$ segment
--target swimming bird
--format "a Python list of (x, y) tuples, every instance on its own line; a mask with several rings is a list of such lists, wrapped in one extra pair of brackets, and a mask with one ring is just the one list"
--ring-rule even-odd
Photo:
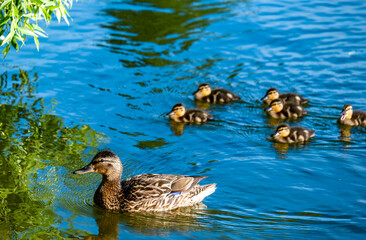
[(211, 89), (211, 87), (209, 83), (201, 83), (198, 88), (193, 94), (196, 100), (204, 102), (215, 103), (227, 103), (231, 102), (235, 100), (240, 100), (240, 96), (235, 95), (234, 93), (228, 90), (223, 88)]
[(111, 151), (107, 150), (103, 150), (97, 154), (88, 165), (83, 168), (72, 172), (75, 174), (83, 174), (91, 172), (96, 172), (102, 174), (102, 180), (94, 195), (94, 200), (95, 204), (102, 208), (110, 210), (134, 212), (143, 211), (160, 211), (174, 209), (180, 207), (191, 206), (202, 201), (207, 196), (213, 193), (216, 188), (216, 184), (200, 185), (197, 183), (208, 176), (192, 176), (180, 175), (158, 174), (144, 174), (135, 176), (121, 181), (123, 167), (119, 157)]
[(275, 133), (270, 136), (275, 140), (275, 141), (283, 143), (302, 143), (307, 141), (311, 138), (315, 136), (315, 131), (313, 130), (309, 130), (305, 128), (299, 127), (291, 127), (287, 124), (285, 123), (281, 123), (283, 124), (279, 124), (277, 128)]
[(291, 103), (284, 103), (283, 99), (277, 98), (279, 99), (276, 99), (271, 102), (269, 107), (265, 110), (270, 117), (277, 119), (296, 118), (300, 118), (305, 114), (307, 113), (302, 106)]
[(176, 122), (194, 122), (199, 123), (214, 119), (214, 116), (200, 109), (186, 109), (185, 105), (181, 103), (178, 103), (173, 106), (172, 110), (168, 113), (167, 114), (170, 118), (171, 119)]
[(300, 105), (305, 104), (309, 102), (309, 100), (304, 98), (300, 95), (295, 93), (286, 93), (280, 94), (277, 88), (272, 88), (268, 89), (264, 97), (261, 98), (262, 101), (268, 105), (270, 104), (272, 100), (279, 99), (279, 98), (283, 100), (286, 103), (293, 103), (297, 105)]
[(345, 104), (341, 113), (343, 115), (338, 119), (338, 123), (339, 123), (350, 126), (366, 126), (366, 112), (364, 111), (358, 110), (354, 111), (352, 106), (349, 104)]

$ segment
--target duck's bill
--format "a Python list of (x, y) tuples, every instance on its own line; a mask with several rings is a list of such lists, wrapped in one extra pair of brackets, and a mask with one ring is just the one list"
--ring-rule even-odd
[(265, 109), (266, 112), (272, 111), (272, 107), (267, 107), (269, 108)]
[(268, 99), (268, 96), (265, 96), (260, 99), (263, 101)]
[(197, 90), (193, 92), (192, 95), (194, 95), (200, 90)]
[(73, 174), (84, 174), (86, 173), (93, 172), (95, 171), (91, 164), (88, 165), (81, 169), (74, 171)]
[(343, 121), (346, 117), (346, 114), (342, 114), (344, 113), (342, 112), (341, 120)]
[(173, 110), (169, 112), (165, 115), (171, 115), (175, 112)]
[(275, 137), (279, 135), (279, 133), (277, 131), (275, 134), (274, 132), (271, 136), (271, 137)]

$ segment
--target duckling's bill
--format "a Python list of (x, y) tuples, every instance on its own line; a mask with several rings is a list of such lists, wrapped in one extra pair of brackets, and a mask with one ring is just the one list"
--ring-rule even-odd
[(92, 164), (88, 164), (88, 165), (81, 169), (74, 171), (73, 174), (83, 174), (91, 172), (95, 172), (94, 168), (93, 168)]
[(340, 113), (342, 114), (341, 119), (342, 121), (346, 119), (345, 118), (347, 117), (347, 112), (348, 111), (344, 110)]

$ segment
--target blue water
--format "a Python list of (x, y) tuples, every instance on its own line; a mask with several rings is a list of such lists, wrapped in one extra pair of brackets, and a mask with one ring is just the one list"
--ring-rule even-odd
[[(66, 127), (85, 125), (102, 134), (96, 146), (91, 146), (81, 152), (82, 158), (76, 159), (71, 156), (64, 156), (71, 161), (55, 166), (52, 156), (42, 160), (46, 167), (29, 176), (35, 200), (45, 192), (52, 193), (52, 200), (41, 200), (44, 204), (43, 216), (52, 215), (52, 220), (46, 227), (15, 222), (3, 222), (11, 238), (15, 239), (57, 229), (63, 238), (87, 239), (92, 235), (99, 235), (100, 239), (281, 239), (362, 239), (366, 237), (366, 128), (342, 129), (335, 123), (344, 104), (349, 102), (355, 109), (366, 110), (366, 5), (365, 1), (347, 0), (274, 1), (208, 0), (185, 1), (142, 0), (128, 1), (90, 0), (76, 3), (70, 11), (72, 19), (70, 26), (54, 22), (45, 28), (50, 37), (41, 40), (39, 53), (31, 40), (18, 52), (11, 52), (0, 66), (0, 73), (13, 74), (19, 73), (19, 69), (38, 76), (33, 96), (43, 99), (46, 112), (61, 118)], [(94, 207), (91, 199), (100, 180), (98, 175), (74, 176), (70, 172), (87, 164), (97, 151), (106, 148), (111, 149), (120, 156), (124, 166), (124, 177), (145, 173), (166, 173), (210, 176), (201, 183), (216, 182), (218, 187), (215, 193), (205, 199), (204, 205), (175, 212), (151, 214), (112, 214)], [(269, 87), (277, 87), (283, 92), (295, 91), (310, 99), (307, 116), (290, 124), (316, 130), (315, 139), (305, 145), (275, 144), (267, 139), (276, 129), (276, 122), (270, 121), (264, 114), (260, 99)], [(175, 103), (181, 102), (190, 107), (196, 107), (191, 94), (201, 82), (229, 89), (241, 96), (243, 100), (227, 105), (199, 105), (213, 113), (217, 120), (203, 125), (188, 125), (178, 129), (171, 125), (165, 115)]]

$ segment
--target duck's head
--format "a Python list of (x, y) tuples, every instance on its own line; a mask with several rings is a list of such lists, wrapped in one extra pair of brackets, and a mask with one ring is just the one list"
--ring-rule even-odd
[(288, 124), (284, 123), (280, 124), (279, 124), (277, 128), (275, 133), (270, 136), (275, 137), (280, 136), (283, 137), (287, 137), (290, 133), (290, 126)]
[(186, 112), (186, 108), (184, 104), (180, 103), (176, 103), (178, 104), (175, 104), (170, 112), (166, 114), (168, 115), (172, 118), (179, 117), (177, 118), (184, 116), (185, 112)]
[(283, 100), (278, 98), (279, 99), (272, 100), (269, 106), (266, 110), (266, 111), (270, 112), (268, 111), (273, 111), (277, 113), (281, 111), (282, 111), (283, 107), (284, 107), (284, 103)]
[(346, 119), (351, 119), (353, 112), (353, 107), (349, 104), (345, 104), (342, 110), (341, 115), (342, 113), (341, 119), (342, 121)]
[(211, 94), (211, 87), (209, 83), (204, 83), (200, 84), (198, 88), (198, 89), (192, 94), (196, 96), (196, 98), (200, 98), (208, 96)]
[(269, 89), (268, 89), (264, 97), (261, 98), (262, 101), (266, 101), (267, 100), (271, 101), (275, 99), (278, 99), (279, 97), (279, 92), (277, 88), (271, 88)]
[(91, 172), (95, 172), (99, 173), (103, 175), (103, 179), (105, 179), (109, 181), (112, 180), (120, 180), (122, 175), (122, 171), (123, 169), (122, 164), (119, 158), (116, 154), (111, 151), (107, 150), (104, 150), (95, 155), (91, 162), (83, 168), (75, 171), (72, 173), (77, 174), (83, 174)]

